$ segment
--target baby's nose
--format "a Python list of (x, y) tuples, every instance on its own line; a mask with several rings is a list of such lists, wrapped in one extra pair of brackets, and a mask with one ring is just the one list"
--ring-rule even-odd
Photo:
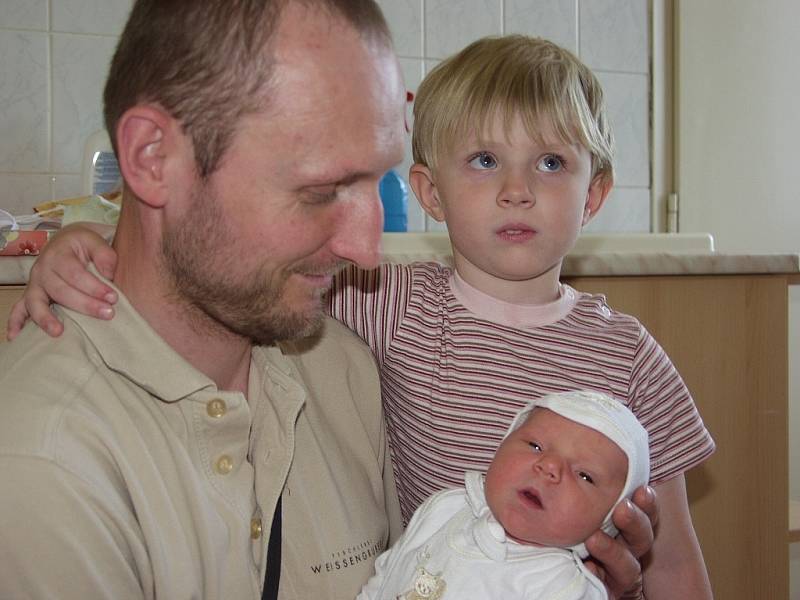
[(544, 454), (541, 458), (535, 465), (534, 468), (541, 476), (552, 482), (559, 482), (561, 478), (563, 465), (561, 460), (550, 454)]

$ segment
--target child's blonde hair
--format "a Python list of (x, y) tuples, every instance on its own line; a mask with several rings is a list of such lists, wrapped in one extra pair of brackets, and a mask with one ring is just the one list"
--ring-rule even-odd
[(609, 183), (613, 182), (613, 138), (608, 121), (601, 86), (593, 73), (570, 52), (544, 39), (518, 35), (487, 37), (476, 41), (435, 67), (420, 85), (415, 101), (412, 146), (414, 161), (435, 170), (438, 157), (452, 149), (458, 140), (471, 133), (480, 136), (494, 114), (502, 114), (507, 128), (515, 115), (519, 113), (532, 139), (541, 140), (543, 128), (549, 126), (562, 142), (583, 145), (592, 155), (592, 177), (600, 176)]

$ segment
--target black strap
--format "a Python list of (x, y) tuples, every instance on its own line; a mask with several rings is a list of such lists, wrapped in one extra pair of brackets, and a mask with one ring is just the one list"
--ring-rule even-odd
[(262, 596), (262, 600), (277, 600), (278, 596), (281, 562), (282, 508), (281, 497), (279, 496), (273, 517), (267, 551), (268, 553), (264, 586)]

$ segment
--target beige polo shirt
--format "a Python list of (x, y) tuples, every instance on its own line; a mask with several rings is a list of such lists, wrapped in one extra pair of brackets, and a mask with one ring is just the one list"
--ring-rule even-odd
[(115, 318), (107, 323), (61, 309), (65, 333), (53, 341), (30, 323), (14, 342), (0, 347), (0, 598), (70, 598), (260, 599), (271, 520), (278, 496), (283, 491), (281, 599), (352, 599), (373, 572), (374, 559), (399, 532), (399, 516), (386, 447), (377, 375), (370, 351), (341, 325), (329, 319), (319, 342), (253, 350), (247, 399), (240, 393), (224, 392), (175, 353), (120, 296)]

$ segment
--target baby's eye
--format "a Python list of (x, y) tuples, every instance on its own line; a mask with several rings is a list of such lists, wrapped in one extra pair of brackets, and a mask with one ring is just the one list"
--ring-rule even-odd
[(579, 478), (580, 478), (587, 482), (591, 484), (594, 484), (593, 478), (587, 473), (579, 470), (578, 474)]
[(537, 167), (540, 171), (549, 172), (558, 172), (563, 168), (564, 162), (562, 158), (554, 154), (550, 154), (543, 157), (539, 162)]
[(486, 152), (480, 152), (470, 159), (468, 164), (474, 168), (484, 170), (497, 168), (497, 160), (490, 154)]
[(541, 452), (542, 450), (541, 446), (536, 442), (532, 441), (528, 443), (531, 448), (536, 452)]

